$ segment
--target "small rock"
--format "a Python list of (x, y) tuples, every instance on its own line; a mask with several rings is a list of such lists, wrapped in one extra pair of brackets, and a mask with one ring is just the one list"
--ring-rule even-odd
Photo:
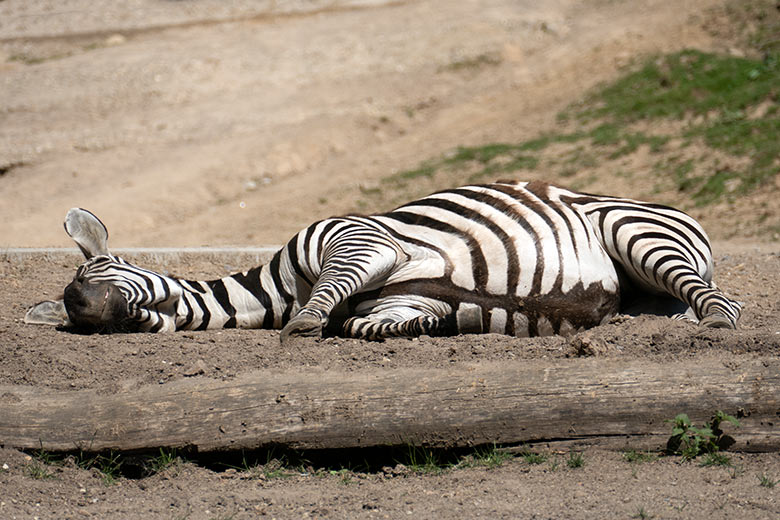
[(195, 363), (192, 364), (183, 371), (183, 375), (189, 377), (200, 375), (205, 373), (207, 367), (205, 361), (199, 358)]
[(603, 339), (594, 337), (593, 335), (586, 333), (576, 335), (572, 338), (569, 344), (575, 356), (581, 357), (586, 356), (595, 356), (605, 354), (609, 349), (608, 345)]

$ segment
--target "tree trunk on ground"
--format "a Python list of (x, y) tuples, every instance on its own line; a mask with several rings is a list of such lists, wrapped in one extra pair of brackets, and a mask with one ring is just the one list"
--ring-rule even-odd
[(201, 451), (256, 448), (273, 444), (297, 449), (350, 448), (412, 443), (446, 447), (467, 446), (494, 442), (503, 444), (549, 440), (593, 444), (613, 448), (661, 448), (672, 428), (665, 420), (685, 411), (697, 425), (702, 425), (719, 409), (741, 418), (739, 430), (726, 423), (723, 428), (737, 440), (734, 449), (757, 451), (780, 450), (780, 360), (752, 358), (725, 366), (718, 359), (700, 358), (666, 363), (638, 360), (581, 359), (535, 360), (455, 366), (450, 369), (376, 369), (351, 372), (316, 371), (254, 372), (224, 381), (197, 377), (110, 394), (93, 390), (63, 391), (17, 386), (0, 386), (0, 443), (6, 447), (51, 450), (132, 450), (162, 447), (190, 447)]

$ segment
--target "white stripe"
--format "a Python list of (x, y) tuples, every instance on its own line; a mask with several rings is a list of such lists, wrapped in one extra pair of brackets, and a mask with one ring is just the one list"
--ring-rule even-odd
[(490, 327), (489, 332), (494, 333), (503, 334), (506, 332), (507, 314), (506, 310), (502, 308), (493, 308), (490, 312)]

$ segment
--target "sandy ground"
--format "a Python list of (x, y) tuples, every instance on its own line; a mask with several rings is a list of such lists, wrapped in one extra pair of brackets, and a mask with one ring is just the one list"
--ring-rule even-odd
[(0, 142), (1, 246), (67, 246), (58, 226), (69, 207), (82, 206), (101, 216), (117, 239), (113, 246), (151, 246), (280, 244), (315, 219), (354, 210), (360, 186), (372, 186), (377, 180), (462, 144), (528, 139), (554, 124), (556, 113), (596, 83), (612, 78), (636, 56), (690, 47), (726, 49), (730, 43), (712, 38), (704, 28), (708, 9), (719, 4), (716, 0), (631, 2), (554, 0), (545, 2), (519, 1), (297, 2), (299, 14), (273, 17), (274, 4), (236, 1), (208, 16), (210, 6), (229, 3), (139, 0), (129, 3), (101, 2), (99, 9), (86, 0), (59, 2), (0, 1)]
[[(175, 1), (3, 0), (0, 11), (0, 247), (71, 246), (60, 225), (67, 209), (76, 205), (94, 210), (109, 227), (112, 246), (277, 245), (317, 218), (353, 210), (359, 188), (460, 145), (528, 139), (554, 124), (556, 113), (596, 83), (615, 77), (634, 57), (688, 47), (728, 51), (733, 42), (713, 38), (705, 28), (717, 0), (622, 2), (612, 0), (490, 1)], [(733, 467), (705, 468), (670, 457), (639, 465), (626, 462), (620, 453), (586, 450), (584, 468), (567, 468), (565, 453), (552, 453), (545, 464), (530, 465), (518, 457), (497, 468), (455, 469), (436, 475), (417, 474), (388, 460), (383, 471), (340, 473), (361, 463), (348, 458), (333, 466), (305, 466), (280, 479), (191, 461), (146, 478), (128, 475), (107, 486), (98, 472), (66, 463), (48, 467), (54, 478), (33, 478), (30, 454), (0, 447), (0, 517), (5, 518), (356, 518), (474, 518), (777, 518), (780, 514), (779, 488), (760, 487), (759, 476), (780, 480), (779, 454), (732, 454)], [(0, 253), (0, 383), (66, 390), (88, 388), (115, 392), (117, 379), (129, 385), (164, 384), (201, 370), (200, 377), (231, 378), (245, 370), (301, 368), (368, 371), (490, 362), (514, 363), (573, 356), (571, 340), (559, 337), (525, 340), (492, 335), (366, 343), (355, 340), (310, 341), (293, 353), (280, 345), (275, 331), (218, 331), (167, 335), (80, 336), (20, 322), (28, 305), (56, 295), (70, 279), (80, 259), (58, 254), (31, 256)], [(747, 303), (739, 332), (699, 331), (691, 325), (648, 317), (603, 326), (591, 332), (604, 346), (595, 356), (669, 361), (705, 355), (730, 362), (780, 355), (780, 251), (776, 243), (716, 243), (716, 280), (732, 296)], [(256, 259), (234, 256), (138, 258), (143, 265), (189, 277), (213, 277), (250, 266)], [(608, 193), (612, 180), (606, 175), (594, 189)]]

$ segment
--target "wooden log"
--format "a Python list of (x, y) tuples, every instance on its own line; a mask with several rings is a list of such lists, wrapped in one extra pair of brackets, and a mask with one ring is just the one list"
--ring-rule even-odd
[(133, 450), (163, 447), (190, 447), (201, 451), (256, 448), (274, 444), (297, 449), (348, 448), (412, 443), (446, 447), (548, 440), (645, 449), (662, 446), (672, 427), (665, 421), (684, 411), (697, 424), (704, 424), (717, 409), (740, 417), (741, 428), (723, 427), (737, 439), (736, 449), (755, 451), (778, 450), (780, 445), (780, 359), (754, 357), (726, 364), (716, 358), (700, 358), (668, 363), (596, 359), (536, 360), (456, 366), (450, 369), (395, 369), (391, 370), (254, 372), (225, 381), (198, 377), (114, 393), (101, 393), (94, 390), (58, 391), (16, 386), (0, 386), (0, 444), (6, 447), (52, 450)]

